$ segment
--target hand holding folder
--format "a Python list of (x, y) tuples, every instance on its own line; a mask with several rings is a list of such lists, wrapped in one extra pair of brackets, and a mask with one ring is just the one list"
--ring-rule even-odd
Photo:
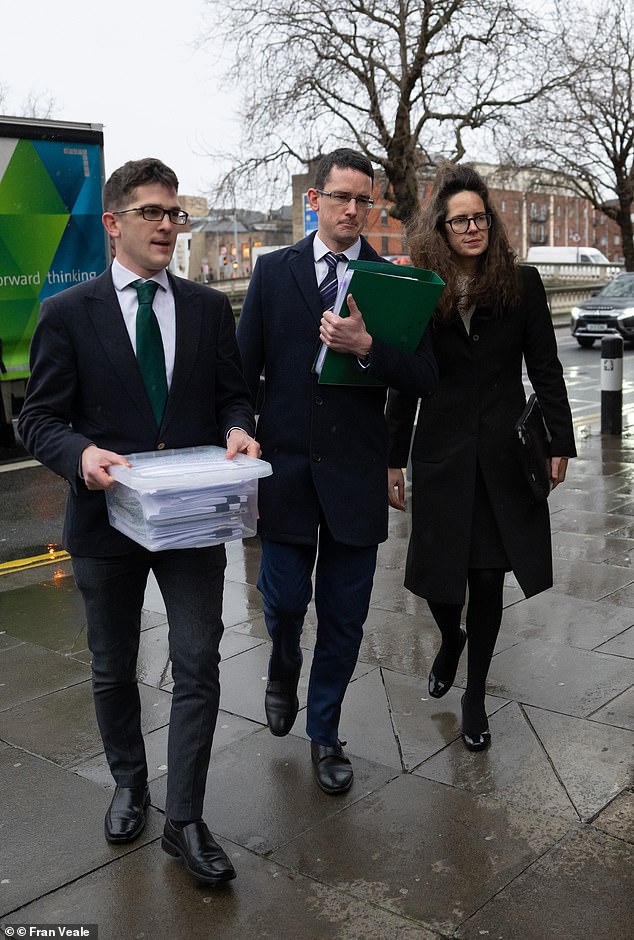
[[(346, 298), (351, 292), (361, 312), (368, 331), (372, 336), (398, 348), (411, 352), (417, 348), (444, 286), (444, 282), (433, 272), (409, 266), (399, 266), (386, 263), (356, 260), (348, 262), (348, 267), (340, 282), (333, 312), (341, 316), (349, 316)], [(333, 351), (323, 343), (313, 366), (321, 384), (332, 384), (366, 386), (378, 386), (386, 384), (359, 368), (355, 355)]]

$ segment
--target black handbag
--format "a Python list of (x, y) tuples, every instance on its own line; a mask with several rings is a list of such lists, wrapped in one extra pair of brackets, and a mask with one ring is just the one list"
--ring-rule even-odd
[(546, 501), (551, 491), (550, 462), (550, 446), (551, 436), (545, 424), (540, 404), (535, 393), (531, 393), (526, 406), (515, 426), (515, 432), (518, 445), (518, 452), (520, 461), (527, 484), (534, 499), (539, 502)]

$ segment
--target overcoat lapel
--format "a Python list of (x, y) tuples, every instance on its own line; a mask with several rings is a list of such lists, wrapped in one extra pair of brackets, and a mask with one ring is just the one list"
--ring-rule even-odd
[[(93, 293), (87, 298), (88, 312), (99, 342), (112, 366), (114, 374), (144, 420), (155, 420), (138, 365), (123, 318), (109, 270), (95, 280)], [(126, 407), (126, 403), (122, 403), (122, 407)]]
[(320, 296), (315, 274), (313, 244), (314, 236), (310, 236), (296, 245), (296, 251), (289, 263), (289, 269), (306, 303), (307, 308), (313, 320), (319, 323), (322, 315)]

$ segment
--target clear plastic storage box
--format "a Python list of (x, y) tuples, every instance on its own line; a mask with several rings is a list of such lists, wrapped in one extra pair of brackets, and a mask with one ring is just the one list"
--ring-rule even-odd
[(254, 535), (256, 531), (258, 479), (272, 474), (271, 465), (265, 461), (239, 454), (231, 460), (227, 460), (225, 449), (215, 445), (126, 455), (132, 467), (116, 465), (109, 467), (109, 473), (118, 483), (106, 491), (106, 496), (110, 525), (151, 551), (181, 548), (203, 547)]

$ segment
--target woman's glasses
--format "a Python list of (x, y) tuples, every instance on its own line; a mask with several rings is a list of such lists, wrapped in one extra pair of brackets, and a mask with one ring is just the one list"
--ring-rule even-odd
[(492, 223), (492, 213), (481, 213), (471, 217), (463, 216), (457, 216), (444, 222), (450, 226), (454, 234), (465, 234), (469, 231), (470, 223), (473, 222), (477, 230), (486, 230), (490, 228)]

